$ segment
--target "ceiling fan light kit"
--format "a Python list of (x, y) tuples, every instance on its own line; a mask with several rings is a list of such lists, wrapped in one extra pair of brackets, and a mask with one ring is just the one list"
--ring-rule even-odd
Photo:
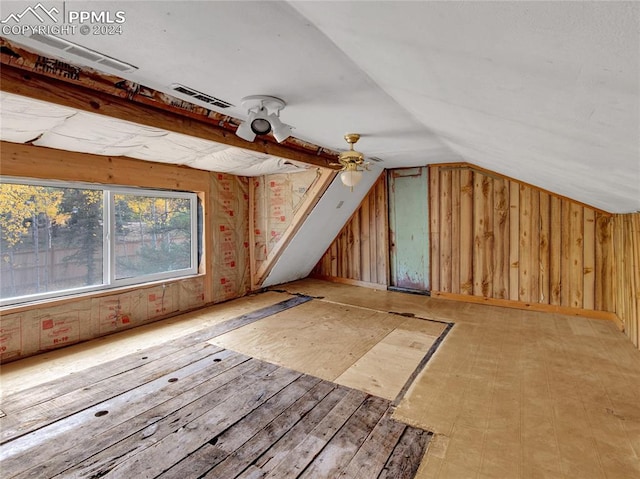
[(247, 109), (248, 115), (248, 119), (239, 126), (236, 131), (236, 135), (244, 140), (252, 142), (257, 135), (265, 135), (272, 132), (276, 140), (280, 144), (291, 135), (292, 127), (283, 123), (280, 119), (280, 111), (287, 105), (282, 99), (265, 95), (252, 95), (242, 99), (242, 106)]
[(345, 140), (349, 143), (350, 149), (339, 154), (338, 160), (340, 165), (342, 166), (340, 177), (342, 183), (353, 191), (353, 189), (362, 179), (364, 170), (368, 170), (369, 163), (364, 161), (364, 154), (354, 150), (354, 144), (360, 139), (360, 134), (350, 133), (344, 136)]

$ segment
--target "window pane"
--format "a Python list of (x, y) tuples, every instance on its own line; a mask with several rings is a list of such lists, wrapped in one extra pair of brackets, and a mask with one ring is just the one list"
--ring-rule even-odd
[(5, 300), (26, 295), (35, 295), (103, 284), (103, 279), (103, 210), (103, 191), (75, 188), (44, 186), (2, 182), (0, 186), (0, 209), (1, 299)]
[(187, 198), (156, 196), (142, 196), (130, 194), (115, 194), (115, 276), (116, 280), (151, 274), (181, 270), (191, 268), (191, 221), (191, 201)]

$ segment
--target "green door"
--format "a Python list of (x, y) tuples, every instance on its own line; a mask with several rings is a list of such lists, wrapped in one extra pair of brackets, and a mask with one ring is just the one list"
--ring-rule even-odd
[(391, 286), (400, 289), (414, 291), (425, 292), (429, 290), (429, 253), (428, 230), (429, 221), (428, 214), (428, 169), (424, 167), (389, 170), (389, 205)]

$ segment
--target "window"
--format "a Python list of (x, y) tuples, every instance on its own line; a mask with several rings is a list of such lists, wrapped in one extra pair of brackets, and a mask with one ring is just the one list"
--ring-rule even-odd
[(29, 301), (197, 274), (197, 198), (195, 193), (100, 186), (77, 183), (1, 178), (0, 183), (0, 288), (2, 305), (17, 304)]

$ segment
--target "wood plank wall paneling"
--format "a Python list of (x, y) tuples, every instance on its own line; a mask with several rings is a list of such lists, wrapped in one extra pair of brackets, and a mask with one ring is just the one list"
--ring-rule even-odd
[[(438, 211), (437, 224), (431, 224), (438, 233), (438, 244), (431, 244), (433, 253), (440, 261), (432, 264), (433, 284), (439, 287), (436, 291), (447, 293), (452, 292), (492, 299), (517, 301), (529, 304), (557, 305), (580, 309), (615, 311), (612, 297), (610, 215), (528, 185), (467, 167), (450, 167), (445, 165), (430, 167), (431, 187), (431, 209)], [(459, 266), (452, 267), (454, 254), (459, 257)], [(434, 187), (439, 195), (432, 195)]]
[(375, 285), (382, 285), (386, 288), (388, 281), (388, 240), (387, 189), (386, 174), (382, 174), (364, 199), (359, 207), (317, 264), (310, 275), (318, 277), (339, 278), (352, 281), (356, 284)]
[[(437, 293), (495, 300), (497, 305), (519, 304), (521, 308), (539, 304), (542, 309), (568, 312), (575, 309), (581, 315), (595, 310), (594, 317), (619, 317), (630, 339), (638, 346), (640, 337), (640, 214), (612, 215), (525, 184), (464, 165), (460, 166), (430, 166), (430, 234), (432, 295)], [(312, 275), (358, 284), (386, 286), (388, 266), (386, 181), (383, 175), (314, 269)], [(359, 231), (359, 241), (352, 236)]]
[[(613, 223), (608, 216), (600, 213), (596, 213), (596, 217), (595, 272), (596, 270), (595, 278), (614, 278), (614, 262)], [(612, 311), (617, 311), (614, 300), (614, 280), (601, 282), (600, 286), (595, 288), (595, 296), (596, 300), (595, 307), (596, 310)]]
[(550, 305), (561, 306), (561, 295), (562, 271), (561, 267), (562, 259), (562, 235), (556, 234), (551, 234), (551, 228), (557, 228), (557, 225), (560, 225), (562, 220), (561, 213), (561, 209), (562, 199), (556, 196), (550, 196), (549, 229), (549, 285)]
[[(613, 279), (615, 310), (625, 327), (625, 332), (636, 347), (640, 347), (640, 213), (622, 215), (614, 215), (613, 220), (613, 229), (600, 233), (600, 237), (612, 233), (613, 239), (614, 272)], [(606, 259), (606, 265), (600, 267), (608, 271), (611, 267), (609, 251), (603, 252), (604, 248), (601, 248), (599, 256)], [(600, 228), (598, 227), (596, 233), (598, 237)], [(599, 219), (595, 219), (597, 224)]]
[[(459, 215), (451, 216), (451, 277), (461, 277), (461, 261), (460, 248), (461, 224)], [(453, 175), (452, 180), (451, 191), (452, 211), (459, 211), (461, 207), (461, 175)], [(456, 294), (460, 293), (460, 282), (455, 282), (450, 285), (452, 293)]]
[(495, 253), (493, 279), (494, 296), (503, 299), (509, 299), (508, 281), (510, 270), (509, 266), (510, 258), (508, 248), (510, 232), (509, 226), (510, 212), (509, 202), (510, 194), (509, 181), (504, 179), (496, 179), (493, 190), (494, 196), (493, 200), (495, 213), (493, 217), (494, 245)]
[(452, 220), (451, 216), (452, 206), (452, 175), (448, 172), (443, 172), (440, 179), (443, 186), (442, 190), (442, 194), (439, 199), (440, 205), (440, 210), (439, 214), (440, 220), (439, 242), (440, 250), (440, 266), (441, 273), (440, 291), (451, 292), (451, 282), (452, 270), (451, 266), (452, 260)]
[(594, 309), (595, 303), (595, 211), (584, 207), (583, 212), (583, 229), (584, 233), (583, 242), (583, 297), (583, 307), (586, 309)]
[(550, 251), (549, 238), (551, 225), (550, 202), (550, 195), (544, 191), (540, 192), (539, 216), (540, 220), (539, 229), (539, 268), (538, 285), (539, 301), (544, 304), (550, 304)]
[[(460, 181), (461, 185), (460, 194), (460, 246), (457, 248), (460, 256), (460, 284), (459, 288), (461, 294), (472, 294), (473, 288), (473, 183), (473, 176), (469, 170), (460, 173)], [(431, 276), (438, 276), (434, 272)]]

